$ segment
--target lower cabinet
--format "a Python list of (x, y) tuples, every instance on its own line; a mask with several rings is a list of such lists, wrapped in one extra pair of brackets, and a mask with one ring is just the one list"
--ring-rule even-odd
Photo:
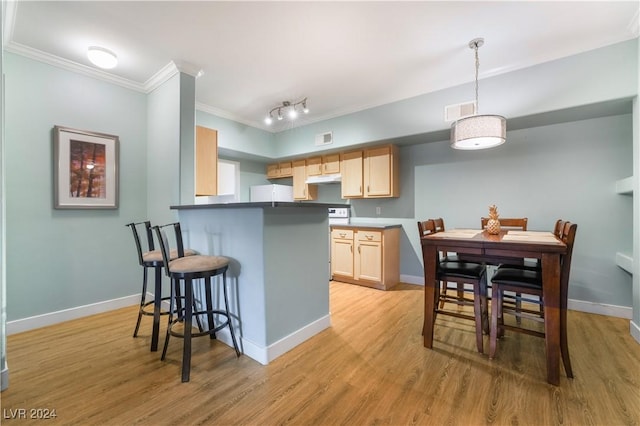
[(399, 247), (400, 227), (380, 228), (354, 227), (347, 225), (333, 225), (331, 235), (331, 272), (333, 280), (351, 283), (386, 290), (396, 285), (399, 281)]

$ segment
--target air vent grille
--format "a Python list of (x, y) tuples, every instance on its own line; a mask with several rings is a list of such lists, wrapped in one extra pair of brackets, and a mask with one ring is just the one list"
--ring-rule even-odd
[(315, 138), (315, 145), (317, 146), (321, 146), (325, 145), (332, 144), (333, 140), (332, 136), (332, 132), (324, 132), (326, 133), (317, 134)]
[(445, 122), (452, 122), (464, 117), (470, 116), (476, 114), (476, 106), (475, 101), (470, 101), (468, 102), (445, 106), (444, 117)]

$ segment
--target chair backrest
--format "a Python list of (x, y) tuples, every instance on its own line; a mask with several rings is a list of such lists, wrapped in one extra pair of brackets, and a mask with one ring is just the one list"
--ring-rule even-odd
[(560, 280), (562, 298), (561, 299), (562, 307), (566, 308), (568, 296), (568, 289), (572, 255), (577, 228), (577, 224), (566, 221), (563, 226), (561, 240), (567, 245), (567, 253), (562, 256), (561, 271), (561, 282)]
[(563, 234), (564, 230), (564, 226), (566, 222), (560, 219), (559, 218), (556, 222), (553, 233), (556, 237), (561, 238)]
[(444, 232), (445, 230), (444, 220), (441, 218), (438, 218), (434, 219), (430, 219), (428, 220), (433, 220), (435, 225), (435, 232)]
[(419, 233), (420, 238), (438, 232), (436, 229), (436, 225), (434, 220), (432, 219), (428, 219), (430, 220), (422, 221), (417, 221)]
[[(150, 221), (142, 221), (144, 222), (130, 223), (125, 225), (130, 227), (133, 233), (134, 239), (136, 246), (139, 262), (140, 265), (143, 265), (143, 253), (147, 251), (151, 251), (155, 250), (154, 245), (151, 225)], [(138, 228), (140, 225), (144, 225), (147, 242), (147, 250), (143, 250), (141, 240), (139, 235)]]
[[(500, 221), (501, 228), (508, 228), (521, 230), (526, 232), (527, 228), (528, 218), (498, 218), (499, 223)], [(487, 225), (489, 218), (485, 217), (481, 217), (481, 229), (485, 229)]]
[(167, 276), (170, 276), (171, 271), (170, 270), (171, 250), (167, 236), (164, 228), (170, 226), (174, 227), (177, 253), (177, 257), (185, 257), (184, 250), (180, 222), (163, 225), (153, 227), (156, 233), (162, 255), (164, 267)]

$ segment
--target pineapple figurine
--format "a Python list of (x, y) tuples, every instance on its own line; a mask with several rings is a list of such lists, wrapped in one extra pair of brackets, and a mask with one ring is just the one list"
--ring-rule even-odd
[(489, 219), (486, 226), (486, 229), (489, 234), (496, 235), (500, 233), (500, 223), (498, 218), (499, 216), (496, 205), (490, 205), (489, 208)]

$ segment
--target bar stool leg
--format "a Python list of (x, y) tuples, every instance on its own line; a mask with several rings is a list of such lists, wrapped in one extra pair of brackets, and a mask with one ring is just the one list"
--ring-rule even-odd
[(155, 290), (154, 301), (153, 324), (151, 346), (151, 351), (156, 352), (158, 349), (159, 332), (160, 324), (161, 305), (162, 299), (162, 267), (155, 267)]
[(223, 274), (223, 284), (222, 282), (225, 307), (225, 311), (232, 340), (237, 357), (239, 357), (241, 353), (240, 352), (235, 335), (232, 319), (232, 317), (229, 312), (228, 306), (229, 306), (227, 291), (226, 278), (226, 270)]
[(184, 330), (183, 355), (182, 366), (182, 382), (188, 382), (190, 378), (191, 352), (192, 323), (193, 307), (194, 300), (193, 296), (192, 279), (185, 279), (185, 299)]
[[(214, 277), (210, 277), (206, 280), (205, 287), (205, 291), (207, 316), (208, 328), (210, 330), (215, 330), (215, 326), (213, 310), (215, 309), (212, 298), (212, 289), (213, 281)], [(217, 339), (215, 331), (214, 331), (209, 334), (211, 340)]]
[(143, 267), (143, 285), (142, 289), (140, 306), (137, 320), (133, 335), (134, 339), (137, 336), (141, 322), (141, 319), (143, 315), (143, 309), (146, 302), (147, 280), (147, 267)]

